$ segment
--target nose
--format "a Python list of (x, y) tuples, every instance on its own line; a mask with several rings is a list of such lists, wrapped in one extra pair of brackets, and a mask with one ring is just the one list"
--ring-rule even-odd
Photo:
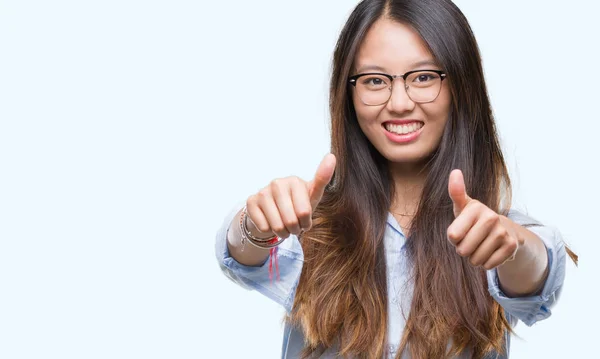
[(390, 97), (387, 103), (387, 109), (391, 112), (399, 113), (410, 112), (414, 109), (416, 104), (411, 99), (408, 95), (408, 90), (402, 79), (396, 79), (393, 84), (391, 91)]

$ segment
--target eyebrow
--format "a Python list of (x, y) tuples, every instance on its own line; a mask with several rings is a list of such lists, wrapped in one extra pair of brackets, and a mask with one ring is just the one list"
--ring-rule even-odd
[[(376, 65), (367, 65), (359, 67), (359, 68), (357, 72), (359, 73), (363, 73), (367, 71), (375, 71), (386, 72), (388, 71), (384, 68), (380, 66)], [(431, 59), (426, 60), (415, 62), (408, 67), (412, 69), (428, 65), (438, 67), (438, 65), (435, 61)]]

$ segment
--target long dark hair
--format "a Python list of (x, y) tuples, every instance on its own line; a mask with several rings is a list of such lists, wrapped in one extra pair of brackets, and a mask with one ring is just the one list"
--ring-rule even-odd
[(358, 48), (372, 24), (383, 17), (409, 25), (419, 34), (438, 63), (448, 75), (452, 103), (440, 144), (428, 163), (427, 176), (418, 210), (413, 220), (406, 248), (413, 270), (414, 291), (411, 309), (401, 341), (401, 350), (408, 348), (413, 358), (441, 358), (470, 350), (476, 359), (493, 350), (502, 352), (504, 332), (511, 329), (502, 308), (488, 293), (485, 270), (474, 267), (456, 253), (446, 236), (447, 229), (454, 218), (451, 200), (446, 189), (450, 171), (457, 168), (463, 171), (467, 193), (499, 213), (510, 205), (510, 182), (498, 139), (486, 88), (479, 50), (470, 26), (461, 11), (449, 0), (364, 0), (355, 8), (342, 31), (335, 48), (330, 88), (331, 148), (337, 159), (336, 173), (321, 203), (315, 211), (314, 227), (304, 235), (302, 242), (305, 260), (290, 319), (303, 330), (307, 341), (306, 356), (338, 344), (341, 356), (349, 354), (366, 358), (381, 358), (387, 343), (387, 291), (383, 240), (387, 216), (395, 190), (389, 174), (387, 161), (373, 146), (360, 129), (350, 96), (347, 80), (351, 73)]

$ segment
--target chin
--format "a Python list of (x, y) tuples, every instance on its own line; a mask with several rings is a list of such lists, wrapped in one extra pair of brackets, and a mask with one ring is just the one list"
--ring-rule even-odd
[(434, 151), (433, 150), (429, 151), (421, 149), (421, 150), (404, 149), (396, 149), (389, 151), (380, 152), (389, 162), (394, 164), (409, 165), (424, 165), (431, 157)]

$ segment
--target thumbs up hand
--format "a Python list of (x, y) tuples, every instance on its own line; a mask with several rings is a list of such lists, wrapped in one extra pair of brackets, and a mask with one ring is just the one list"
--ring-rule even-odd
[(281, 238), (287, 238), (291, 234), (299, 235), (301, 231), (310, 229), (312, 225), (312, 213), (321, 200), (327, 185), (331, 180), (335, 169), (336, 159), (334, 155), (328, 154), (321, 162), (312, 181), (305, 181), (295, 176), (273, 180), (271, 183), (257, 193), (249, 197), (246, 203), (249, 220), (248, 229), (259, 237), (268, 237), (273, 234)]
[(455, 219), (449, 227), (447, 233), (449, 241), (456, 247), (456, 251), (460, 256), (469, 258), (469, 262), (474, 266), (482, 266), (487, 270), (494, 268), (514, 258), (522, 242), (509, 226), (505, 225), (507, 218), (498, 214), (482, 203), (469, 197), (466, 192), (463, 174), (460, 170), (453, 170), (449, 176), (448, 189), (450, 197), (453, 203), (453, 208)]

